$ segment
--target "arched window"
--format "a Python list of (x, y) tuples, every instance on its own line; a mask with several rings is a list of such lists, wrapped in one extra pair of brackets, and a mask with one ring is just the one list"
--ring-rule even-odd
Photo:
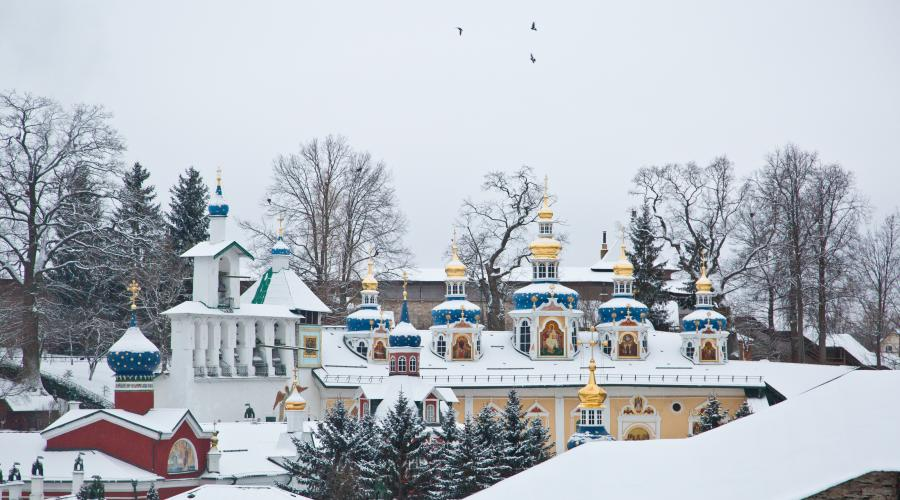
[(402, 373), (406, 372), (406, 357), (404, 356), (400, 356), (398, 360), (398, 372)]
[(437, 339), (436, 344), (436, 350), (438, 355), (442, 357), (446, 357), (447, 346), (446, 341), (443, 335), (439, 335)]
[(365, 341), (360, 340), (357, 344), (356, 347), (356, 352), (361, 355), (366, 356), (367, 354), (367, 346)]
[(437, 419), (436, 418), (436, 412), (435, 405), (426, 401), (425, 408), (425, 419), (426, 423), (436, 423)]
[(685, 355), (690, 358), (693, 358), (694, 354), (694, 347), (692, 343), (693, 342), (688, 342), (685, 349)]
[(417, 360), (415, 356), (410, 356), (409, 361), (409, 371), (414, 374), (417, 370)]
[(885, 352), (890, 353), (894, 352), (893, 351), (893, 346), (889, 345), (888, 344), (885, 348)]
[(612, 342), (610, 341), (610, 337), (608, 334), (604, 336), (604, 344), (602, 348), (603, 353), (607, 355), (611, 355), (612, 346)]
[(530, 329), (530, 321), (525, 320), (520, 324), (519, 331), (519, 336), (518, 341), (519, 349), (524, 352), (529, 352), (531, 344)]
[(576, 352), (578, 348), (577, 329), (576, 325), (573, 321), (571, 324), (570, 322), (571, 334), (571, 340), (573, 348)]
[(392, 372), (396, 372), (396, 356), (393, 356), (393, 354), (390, 358), (390, 371)]
[(197, 455), (194, 445), (187, 439), (179, 439), (173, 445), (168, 456), (167, 467), (167, 472), (171, 474), (176, 474), (194, 472), (197, 470)]
[(546, 277), (550, 279), (555, 279), (558, 277), (557, 274), (557, 263), (553, 262), (547, 264), (547, 275)]

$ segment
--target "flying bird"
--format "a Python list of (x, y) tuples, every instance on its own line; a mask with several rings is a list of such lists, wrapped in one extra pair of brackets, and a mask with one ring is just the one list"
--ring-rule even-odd
[(536, 58), (533, 56), (533, 52), (531, 55), (530, 53), (530, 60), (533, 64), (534, 63), (536, 62)]
[(536, 25), (535, 21), (534, 23), (533, 21), (530, 29), (534, 31), (537, 31)]
[(456, 27), (457, 31), (458, 29), (459, 35), (460, 36), (462, 36), (463, 32), (463, 28), (461, 27)]

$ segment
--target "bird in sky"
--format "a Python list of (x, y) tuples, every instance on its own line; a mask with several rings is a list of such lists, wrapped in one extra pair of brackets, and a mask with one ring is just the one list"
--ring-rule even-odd
[(533, 21), (530, 29), (534, 31), (537, 31), (536, 25), (535, 21), (534, 23)]
[(459, 36), (462, 36), (463, 32), (463, 28), (458, 26), (455, 28), (458, 30), (459, 34)]
[(533, 56), (533, 52), (531, 55), (530, 53), (530, 60), (533, 64), (534, 63), (536, 62), (536, 58)]

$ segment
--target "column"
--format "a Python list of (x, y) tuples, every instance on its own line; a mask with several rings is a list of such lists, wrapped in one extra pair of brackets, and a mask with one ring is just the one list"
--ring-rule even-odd
[(565, 431), (565, 424), (568, 418), (565, 412), (564, 397), (558, 394), (555, 399), (554, 423), (556, 453), (561, 454), (565, 449), (566, 440)]
[(235, 357), (236, 335), (236, 323), (232, 321), (227, 321), (222, 325), (221, 342), (221, 364), (223, 368), (222, 376), (235, 376)]
[(82, 486), (84, 482), (84, 471), (73, 471), (72, 486), (72, 495), (77, 495)]
[[(281, 324), (280, 329), (283, 334), (283, 345), (287, 347), (293, 347), (296, 345), (295, 338), (296, 336), (294, 322), (284, 321)], [(286, 375), (291, 376), (295, 365), (294, 359), (295, 351), (286, 348), (281, 350), (281, 358), (286, 370)]]
[(253, 350), (255, 343), (254, 323), (251, 321), (241, 321), (239, 331), (241, 345), (238, 349), (238, 364), (241, 367), (238, 375), (243, 376), (247, 376), (252, 375), (253, 368), (252, 363)]
[(44, 500), (44, 478), (41, 476), (33, 476), (31, 480), (30, 489), (29, 500)]
[[(262, 322), (263, 330), (263, 344), (270, 346), (274, 345), (275, 334), (274, 321), (272, 320)], [(262, 347), (261, 349), (262, 355), (266, 365), (267, 372), (267, 376), (274, 376), (274, 369), (272, 357), (272, 347)]]
[(206, 376), (206, 351), (208, 339), (208, 333), (209, 329), (206, 321), (200, 321), (195, 327), (194, 367), (195, 376)]
[(207, 371), (209, 376), (219, 376), (219, 353), (221, 329), (221, 325), (218, 321), (209, 325), (208, 334), (208, 345), (206, 353), (207, 357)]

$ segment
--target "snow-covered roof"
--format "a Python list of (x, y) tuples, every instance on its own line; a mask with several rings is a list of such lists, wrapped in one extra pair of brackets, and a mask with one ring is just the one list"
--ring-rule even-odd
[[(283, 422), (245, 422), (220, 422), (215, 424), (219, 439), (218, 448), (221, 452), (219, 473), (205, 473), (203, 477), (251, 477), (283, 475), (287, 472), (273, 461), (284, 458), (293, 458), (296, 454), (296, 449), (287, 433), (287, 425)], [(204, 424), (205, 429), (211, 430), (213, 424)]]
[(376, 321), (383, 320), (392, 324), (394, 323), (394, 313), (391, 311), (373, 308), (369, 308), (361, 307), (349, 315), (348, 318), (367, 320), (371, 319)]
[[(45, 481), (51, 482), (62, 481), (71, 481), (73, 465), (80, 450), (52, 451), (45, 451), (46, 442), (39, 432), (20, 432), (0, 431), (0, 464), (3, 464), (4, 476), (13, 462), (19, 462), (22, 479), (26, 481), (31, 479), (31, 465), (39, 454), (43, 456), (44, 474)], [(157, 475), (95, 450), (84, 450), (84, 467), (85, 477), (99, 475), (106, 481), (129, 481), (133, 479), (140, 481), (151, 481), (163, 479)]]
[(271, 499), (276, 500), (280, 499), (307, 500), (311, 500), (309, 498), (286, 491), (275, 486), (257, 485), (204, 485), (168, 498), (175, 500), (184, 500), (188, 499), (199, 500), (234, 500), (257, 499)]
[[(826, 346), (842, 348), (859, 363), (863, 366), (868, 366), (872, 367), (877, 365), (877, 358), (875, 353), (865, 348), (856, 338), (849, 334), (845, 333), (832, 333), (826, 335)], [(814, 343), (818, 343), (818, 333), (811, 328), (806, 330), (805, 335), (807, 339)]]
[(697, 309), (684, 316), (682, 320), (684, 322), (700, 321), (702, 326), (707, 320), (725, 319), (725, 316), (718, 312), (712, 309)]
[(137, 326), (131, 326), (125, 332), (110, 348), (108, 352), (130, 352), (134, 353), (145, 352), (159, 352), (159, 349), (150, 341), (146, 338)]
[[(589, 490), (584, 481), (560, 481), (564, 477), (591, 477), (602, 471), (604, 479), (595, 488), (606, 498), (661, 498), (684, 499), (711, 498), (750, 499), (771, 498), (805, 498), (872, 471), (900, 471), (900, 456), (897, 446), (900, 441), (900, 391), (900, 372), (856, 371), (760, 412), (691, 438), (587, 443), (469, 497), (475, 499), (544, 498), (579, 498)], [(876, 401), (876, 411), (866, 413), (863, 435), (852, 430), (860, 428), (861, 409), (871, 408)], [(634, 471), (639, 463), (640, 473)]]
[(105, 420), (127, 428), (155, 439), (167, 439), (184, 421), (193, 428), (197, 434), (206, 437), (211, 437), (210, 433), (203, 430), (188, 409), (161, 408), (153, 408), (146, 414), (142, 415), (119, 409), (71, 409), (40, 432), (46, 440), (54, 437), (101, 420)]
[(447, 300), (433, 307), (431, 311), (454, 311), (463, 308), (469, 311), (481, 311), (481, 307), (467, 300), (463, 299), (461, 300)]
[[(730, 361), (726, 363), (696, 365), (681, 354), (681, 339), (677, 333), (648, 331), (649, 354), (645, 360), (613, 360), (605, 354), (598, 358), (597, 383), (601, 385), (648, 385), (698, 387), (764, 387), (768, 384), (784, 396), (789, 397), (840, 376), (855, 368), (844, 366), (795, 364), (763, 361)], [(431, 351), (432, 331), (419, 329), (423, 347), (420, 352), (420, 378), (426, 383), (442, 387), (461, 388), (503, 386), (541, 387), (546, 386), (582, 387), (586, 382), (588, 358), (583, 352), (571, 360), (534, 361), (513, 348), (510, 331), (482, 331), (482, 357), (474, 361), (448, 361)], [(379, 384), (389, 379), (387, 365), (365, 362), (343, 343), (344, 328), (324, 327), (322, 349), (323, 367), (313, 371), (325, 386), (353, 388), (365, 384)], [(590, 332), (581, 332), (585, 341)]]
[(287, 307), (283, 305), (259, 304), (254, 304), (242, 300), (240, 306), (233, 309), (230, 312), (222, 309), (209, 307), (200, 302), (192, 301), (186, 301), (174, 307), (163, 312), (163, 314), (169, 315), (176, 314), (188, 314), (208, 316), (220, 316), (230, 318), (249, 317), (270, 318), (297, 319), (302, 317), (302, 315), (294, 313)]
[(192, 257), (217, 257), (234, 247), (242, 256), (254, 259), (253, 255), (242, 246), (236, 240), (224, 240), (216, 242), (203, 241), (198, 243), (180, 256), (185, 258)]
[(0, 400), (4, 401), (10, 408), (14, 412), (48, 411), (53, 409), (56, 400), (51, 396), (40, 391), (26, 390), (21, 390), (21, 385), (6, 379), (0, 379)]
[(515, 294), (540, 294), (555, 293), (560, 295), (573, 294), (577, 294), (577, 292), (570, 288), (560, 283), (554, 283), (542, 282), (540, 283), (532, 283), (514, 291)]
[[(296, 309), (319, 312), (330, 313), (331, 311), (312, 291), (292, 269), (285, 269), (280, 271), (273, 272), (268, 285), (262, 305), (273, 305), (284, 306), (290, 309)], [(250, 304), (254, 299), (262, 280), (258, 280), (241, 295), (242, 309), (244, 304)]]

